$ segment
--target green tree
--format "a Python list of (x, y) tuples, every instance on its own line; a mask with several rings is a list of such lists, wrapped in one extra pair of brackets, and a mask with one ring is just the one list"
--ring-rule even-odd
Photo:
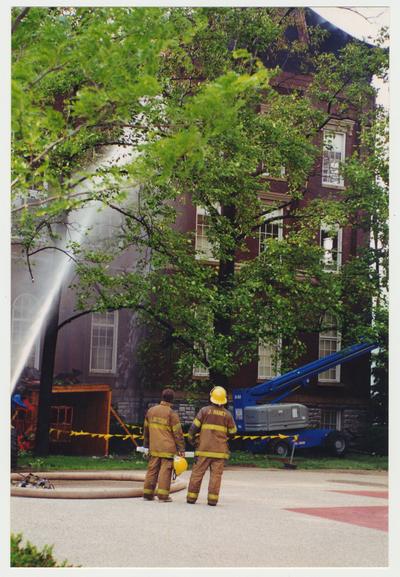
[[(266, 69), (249, 51), (249, 37), (235, 39), (236, 51), (228, 51), (227, 46), (239, 17), (247, 18), (248, 11), (223, 11), (207, 10), (209, 26), (194, 36), (185, 61), (178, 64), (180, 75), (172, 75), (177, 63), (168, 60), (168, 86), (163, 113), (169, 120), (166, 134), (157, 133), (140, 147), (140, 157), (129, 166), (129, 177), (140, 186), (140, 205), (122, 208), (105, 197), (104, 201), (124, 215), (127, 228), (127, 243), (152, 248), (152, 269), (112, 276), (95, 262), (80, 266), (82, 307), (93, 301), (89, 286), (102, 287), (101, 299), (95, 294), (95, 301), (105, 308), (123, 306), (141, 310), (147, 318), (161, 326), (178, 349), (176, 367), (188, 378), (194, 365), (200, 364), (209, 370), (212, 382), (223, 385), (244, 365), (257, 356), (258, 343), (282, 342), (281, 361), (283, 368), (289, 368), (305, 349), (298, 334), (319, 331), (325, 313), (332, 313), (346, 329), (344, 336), (350, 343), (355, 332), (370, 326), (372, 280), (367, 263), (359, 254), (335, 276), (324, 270), (316, 237), (322, 223), (344, 226), (360, 226), (358, 215), (361, 211), (368, 229), (373, 207), (365, 207), (354, 186), (350, 186), (341, 194), (307, 203), (302, 202), (306, 181), (321, 151), (315, 145), (316, 136), (333, 113), (345, 115), (350, 111), (357, 115), (370, 108), (373, 91), (369, 81), (373, 72), (383, 74), (385, 54), (359, 45), (348, 45), (339, 56), (318, 54), (313, 61), (315, 80), (301, 93), (283, 94), (274, 82), (278, 69)], [(180, 203), (189, 200), (207, 213), (207, 235), (216, 267), (194, 256), (193, 234), (174, 229)], [(277, 208), (289, 209), (282, 218), (290, 224), (289, 233), (280, 242), (271, 240), (257, 259), (246, 259), (246, 239), (256, 234), (263, 220), (278, 220), (273, 211)], [(268, 189), (269, 182), (259, 177), (260, 166), (272, 176), (277, 176), (284, 165), (290, 198), (286, 206), (266, 205), (260, 201), (260, 194)], [(276, 56), (284, 27), (267, 11), (260, 24), (271, 60)], [(368, 271), (364, 280), (350, 272), (357, 266)], [(220, 33), (210, 45), (206, 39), (214, 25)], [(355, 156), (350, 162), (361, 170), (363, 162)], [(350, 277), (353, 283), (350, 303), (346, 291)], [(367, 304), (357, 313), (353, 303)], [(209, 64), (216, 52), (218, 59), (213, 68)], [(258, 113), (262, 105), (268, 113)]]
[[(360, 140), (361, 144), (360, 153), (354, 156), (346, 165), (345, 169), (348, 181), (348, 186), (345, 197), (345, 202), (350, 203), (354, 217), (354, 224), (360, 229), (370, 233), (371, 240), (369, 245), (363, 248), (357, 258), (349, 262), (344, 275), (344, 289), (347, 296), (343, 314), (348, 329), (354, 339), (367, 335), (379, 344), (379, 349), (373, 356), (373, 382), (372, 391), (373, 417), (375, 424), (388, 425), (388, 263), (389, 259), (388, 248), (389, 194), (388, 123), (387, 112), (381, 107), (377, 107), (364, 117), (361, 125)], [(362, 302), (372, 303), (371, 311), (368, 306), (362, 311)], [(363, 300), (356, 302), (360, 292)]]
[[(169, 50), (178, 50), (189, 40), (196, 23), (179, 10), (169, 17), (167, 11), (161, 9), (75, 8), (15, 8), (12, 12), (12, 201), (14, 206), (13, 243), (20, 246), (32, 276), (31, 257), (41, 250), (69, 251), (60, 247), (59, 223), (71, 225), (71, 213), (87, 202), (96, 198), (97, 190), (91, 183), (101, 178), (104, 186), (110, 183), (116, 166), (94, 161), (105, 146), (117, 144), (121, 147), (132, 147), (150, 127), (136, 126), (135, 132), (131, 128), (131, 120), (143, 116), (161, 90), (158, 76), (164, 53)], [(47, 454), (51, 393), (58, 329), (58, 306), (55, 302), (44, 337), (36, 450), (40, 454)], [(83, 193), (82, 185), (90, 192)]]
[[(369, 82), (373, 74), (384, 75), (387, 55), (380, 47), (373, 50), (359, 43), (349, 44), (337, 54), (319, 54), (318, 45), (324, 35), (318, 30), (311, 32), (311, 44), (287, 40), (286, 29), (295, 24), (298, 13), (295, 9), (97, 9), (33, 9), (18, 25), (15, 42), (16, 70), (14, 185), (19, 195), (33, 188), (44, 195), (37, 205), (21, 211), (18, 226), (28, 253), (37, 242), (37, 233), (60, 215), (94, 199), (122, 214), (122, 234), (116, 243), (97, 251), (71, 246), (78, 261), (78, 304), (83, 311), (128, 308), (140, 312), (144, 321), (161, 328), (174, 352), (176, 369), (187, 384), (194, 364), (208, 368), (213, 383), (224, 385), (244, 365), (257, 357), (258, 342), (274, 344), (280, 339), (282, 369), (290, 368), (305, 348), (298, 334), (318, 331), (326, 312), (336, 315), (349, 340), (360, 323), (370, 326), (370, 319), (361, 318), (376, 294), (376, 279), (370, 271), (368, 256), (357, 255), (336, 275), (324, 270), (318, 239), (320, 226), (358, 226), (361, 214), (368, 229), (374, 216), (374, 204), (364, 206), (355, 181), (365, 165), (364, 158), (353, 157), (345, 174), (350, 184), (344, 192), (311, 202), (305, 197), (307, 180), (312, 175), (322, 148), (318, 136), (331, 117), (372, 113), (374, 92)], [(182, 204), (190, 201), (205, 212), (210, 255), (216, 264), (195, 257), (194, 232), (182, 232), (177, 224)], [(90, 154), (108, 143), (122, 143), (132, 145), (136, 152), (130, 162), (89, 173), (85, 172)], [(283, 57), (301, 59), (303, 71), (312, 72), (312, 79), (302, 92), (282, 90), (278, 67)], [(276, 222), (279, 207), (287, 232), (282, 240), (268, 239), (258, 257), (250, 260), (246, 240), (257, 235), (262, 222)], [(37, 69), (37, 30), (52, 37), (54, 28), (60, 34), (63, 59), (46, 57)], [(285, 203), (268, 204), (259, 199), (270, 187), (269, 177), (278, 177), (284, 166), (289, 198)], [(133, 246), (141, 255), (132, 271), (114, 272), (110, 261)], [(91, 183), (90, 193), (74, 197), (74, 188), (83, 178)], [(351, 284), (351, 299), (369, 305), (354, 317), (348, 289)], [(372, 168), (367, 175), (371, 204), (376, 172)], [(363, 139), (372, 138), (371, 122), (362, 124)], [(25, 129), (22, 122), (24, 108), (30, 115)], [(140, 190), (133, 200), (128, 190)]]

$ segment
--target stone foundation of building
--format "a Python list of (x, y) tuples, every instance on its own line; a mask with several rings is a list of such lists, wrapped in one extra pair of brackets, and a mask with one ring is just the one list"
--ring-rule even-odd
[[(333, 406), (328, 408), (341, 412), (340, 421), (340, 430), (347, 435), (350, 446), (356, 448), (360, 443), (360, 441), (369, 424), (369, 414), (367, 409), (363, 408)], [(150, 406), (157, 404), (160, 399), (152, 398), (145, 398), (144, 403), (144, 409), (141, 409), (139, 400), (135, 399), (128, 399), (117, 401), (115, 404), (116, 409), (123, 419), (130, 424), (142, 424), (143, 418), (140, 418)], [(178, 412), (182, 425), (186, 428), (191, 424), (196, 415), (198, 410), (209, 403), (208, 398), (191, 403), (179, 400), (173, 406), (174, 410)], [(311, 427), (318, 428), (327, 425), (322, 422), (323, 411), (327, 407), (319, 406), (313, 406), (309, 408), (309, 422)], [(233, 413), (233, 408), (229, 404), (228, 409)]]

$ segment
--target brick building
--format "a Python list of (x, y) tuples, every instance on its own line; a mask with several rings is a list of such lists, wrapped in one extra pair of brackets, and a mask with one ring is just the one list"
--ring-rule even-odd
[[(112, 386), (114, 407), (131, 423), (141, 421), (146, 405), (158, 400), (160, 387), (169, 383), (168, 368), (153, 390), (144, 374), (147, 368), (142, 364), (138, 347), (146, 331), (137, 324), (136, 314), (126, 310), (85, 315), (64, 326), (59, 332), (55, 374), (65, 379), (75, 370), (81, 383), (104, 383)], [(352, 362), (320, 374), (305, 391), (299, 391), (286, 400), (305, 404), (310, 408), (311, 424), (359, 433), (367, 422), (370, 387), (370, 362), (367, 356)], [(316, 143), (321, 152), (301, 203), (305, 204), (314, 198), (322, 198), (345, 187), (338, 166), (357, 146), (357, 117), (346, 115), (345, 119), (333, 113), (330, 120), (318, 136)], [(32, 312), (35, 308), (35, 293), (46, 289), (46, 276), (38, 276), (34, 289), (17, 247), (13, 253), (12, 318), (12, 338), (15, 351), (22, 336), (32, 320)], [(325, 252), (325, 267), (334, 273), (360, 247), (369, 243), (368, 234), (354, 228), (337, 229), (335, 236), (323, 229), (319, 233), (319, 241)], [(175, 225), (180, 231), (196, 231), (196, 256), (214, 266), (207, 237), (207, 215), (204, 210), (193, 205), (189, 196), (182, 205)], [(309, 9), (300, 14), (289, 33), (295, 37), (307, 42), (309, 26), (319, 25), (331, 33), (320, 47), (321, 51), (336, 52), (353, 38), (323, 19)], [(242, 369), (231, 383), (232, 387), (250, 386), (275, 376), (279, 371), (279, 366), (273, 366), (274, 347), (259, 346), (259, 360)], [(339, 331), (331, 330), (313, 335), (303, 335), (307, 348), (307, 353), (302, 360), (304, 364), (342, 348)], [(257, 234), (247, 240), (248, 253), (245, 258), (251, 258), (263, 251), (263, 240), (270, 237), (281, 238), (287, 233), (283, 221), (278, 220), (261, 226)], [(310, 76), (300, 72), (298, 62), (286, 60), (280, 76), (275, 79), (282, 91), (301, 90), (310, 80)], [(289, 199), (283, 166), (281, 172), (276, 178), (263, 175), (270, 183), (269, 191), (260, 196), (264, 203), (283, 203)], [(74, 292), (66, 286), (62, 291), (60, 306), (60, 322), (74, 314), (75, 301)], [(184, 421), (190, 421), (195, 413), (195, 409), (204, 399), (191, 405), (183, 394), (178, 395), (177, 406)], [(26, 365), (39, 371), (42, 340), (39, 336), (31, 351)], [(125, 252), (113, 269), (128, 269), (133, 255)], [(198, 366), (193, 368), (193, 379), (207, 379), (207, 371)], [(108, 234), (118, 228), (118, 215), (115, 221), (110, 220)], [(43, 253), (38, 259), (49, 259)]]

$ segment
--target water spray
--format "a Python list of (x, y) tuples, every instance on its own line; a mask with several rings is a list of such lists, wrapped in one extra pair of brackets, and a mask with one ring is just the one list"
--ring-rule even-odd
[[(41, 333), (62, 283), (66, 281), (73, 267), (74, 259), (68, 256), (68, 243), (82, 244), (91, 226), (96, 221), (95, 217), (104, 206), (100, 201), (91, 201), (77, 211), (79, 222), (79, 228), (71, 227), (68, 238), (63, 240), (58, 248), (61, 248), (57, 262), (49, 275), (50, 290), (46, 291), (45, 298), (41, 300), (33, 321), (16, 356), (17, 360), (12, 366), (11, 385), (11, 395), (14, 390), (31, 352)], [(131, 160), (135, 151), (125, 151), (121, 154), (121, 147), (115, 146), (105, 152), (103, 160), (109, 164), (118, 165), (123, 165)], [(91, 184), (95, 187), (102, 183), (102, 179), (98, 177), (93, 179)], [(86, 191), (89, 197), (91, 192), (86, 186), (80, 187), (83, 195)], [(94, 173), (99, 166), (99, 162), (95, 167), (91, 167)]]

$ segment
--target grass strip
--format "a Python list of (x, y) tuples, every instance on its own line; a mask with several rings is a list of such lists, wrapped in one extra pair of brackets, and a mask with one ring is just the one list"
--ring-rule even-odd
[[(134, 453), (124, 456), (111, 455), (107, 457), (70, 456), (58, 455), (50, 455), (46, 457), (36, 457), (26, 452), (18, 457), (18, 470), (44, 471), (59, 470), (142, 470), (147, 468), (147, 462), (141, 455)], [(378, 456), (350, 453), (342, 458), (322, 456), (295, 456), (294, 461), (298, 469), (313, 470), (323, 469), (362, 470), (388, 470), (388, 458), (384, 456)], [(258, 454), (253, 454), (243, 451), (233, 451), (228, 462), (229, 466), (246, 466), (264, 468), (283, 468), (283, 461), (276, 457)], [(192, 463), (192, 459), (188, 459), (189, 467)]]

